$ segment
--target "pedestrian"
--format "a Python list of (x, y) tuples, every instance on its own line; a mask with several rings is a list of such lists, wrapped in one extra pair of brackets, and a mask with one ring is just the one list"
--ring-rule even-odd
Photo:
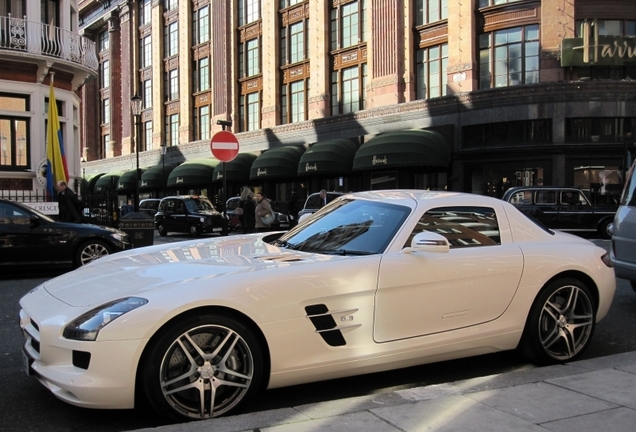
[(323, 207), (330, 202), (330, 200), (325, 189), (322, 189), (319, 193), (320, 199), (320, 203), (319, 207), (321, 208)]
[(76, 195), (67, 185), (65, 181), (59, 181), (56, 186), (58, 193), (57, 199), (58, 203), (58, 214), (59, 221), (64, 222), (81, 223), (82, 216), (81, 215), (83, 205)]
[(134, 211), (134, 207), (132, 204), (132, 200), (128, 199), (127, 204), (123, 204), (121, 207), (120, 212), (120, 217), (125, 215)]
[[(273, 212), (270, 204), (266, 197), (263, 193), (257, 193), (256, 198), (257, 204), (255, 210), (255, 226), (257, 232), (265, 232), (269, 231), (271, 224), (273, 220)], [(269, 217), (269, 224), (268, 222)]]
[(241, 194), (241, 200), (239, 204), (242, 207), (243, 211), (242, 219), (243, 231), (244, 234), (252, 233), (256, 232), (256, 205), (254, 202), (254, 194), (250, 188), (245, 188)]

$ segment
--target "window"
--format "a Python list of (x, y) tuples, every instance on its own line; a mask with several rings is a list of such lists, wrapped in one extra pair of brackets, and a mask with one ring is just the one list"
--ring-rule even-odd
[(202, 106), (195, 109), (195, 140), (206, 140), (210, 139), (210, 105), (205, 105), (207, 106)]
[(178, 47), (179, 43), (178, 36), (178, 22), (175, 21), (167, 25), (164, 30), (165, 41), (165, 45), (164, 50), (165, 50), (164, 57), (169, 57), (174, 56), (178, 54)]
[(99, 35), (99, 51), (101, 52), (109, 50), (110, 44), (109, 36), (109, 32), (106, 30), (107, 31), (100, 32)]
[(534, 120), (503, 122), (499, 122), (466, 126), (462, 127), (462, 148), (466, 149), (471, 148), (496, 147), (510, 147), (522, 145), (533, 145), (548, 144), (552, 143), (552, 119), (538, 119)]
[(151, 18), (152, 0), (139, 0), (139, 26), (143, 26), (151, 24)]
[(208, 42), (210, 39), (210, 27), (209, 6), (205, 6), (193, 12), (193, 44), (196, 45)]
[(417, 99), (426, 99), (444, 96), (447, 94), (447, 79), (448, 51), (448, 43), (440, 45), (417, 50), (417, 80), (416, 84), (417, 88)]
[(165, 75), (166, 79), (165, 88), (165, 101), (171, 101), (179, 99), (179, 86), (178, 69), (172, 69), (174, 70), (167, 71)]
[(143, 88), (143, 109), (150, 109), (152, 106), (152, 80), (148, 79), (150, 80), (144, 80), (142, 84)]
[(104, 134), (102, 138), (102, 144), (104, 151), (104, 157), (108, 156), (111, 152), (111, 145), (110, 134)]
[(256, 21), (260, 18), (260, 0), (238, 0), (238, 11), (239, 27)]
[[(28, 133), (29, 129), (29, 125), (28, 120), (12, 116), (0, 116), (0, 170), (26, 169), (30, 167), (30, 150)], [(0, 100), (0, 111), (5, 107), (4, 103), (8, 98), (1, 97)]]
[(298, 4), (303, 2), (305, 0), (280, 0), (280, 9), (284, 9), (284, 8)]
[(305, 43), (304, 26), (304, 22), (299, 22), (289, 26), (290, 38), (290, 59), (291, 63), (295, 63), (302, 60), (306, 59), (305, 52)]
[(636, 137), (636, 117), (632, 118), (627, 117), (611, 118), (600, 118), (565, 118), (565, 142), (634, 142), (634, 137)]
[(142, 68), (151, 67), (152, 65), (152, 36), (147, 36), (142, 39), (140, 47), (140, 62)]
[(101, 63), (100, 68), (100, 88), (105, 89), (109, 88), (110, 86), (110, 73), (109, 62), (110, 61), (106, 60)]
[(252, 39), (247, 42), (247, 51), (246, 55), (247, 67), (247, 76), (252, 76), (257, 74), (260, 72), (260, 68), (259, 43), (259, 39)]
[(285, 124), (307, 120), (306, 103), (307, 105), (307, 97), (309, 90), (309, 79), (294, 81), (290, 83), (282, 85), (281, 92), (281, 124)]
[(415, 22), (417, 26), (427, 24), (446, 19), (448, 18), (448, 0), (415, 0)]
[(534, 24), (529, 26), (506, 29), (480, 35), (479, 39), (480, 53), (480, 88), (484, 89), (496, 87), (504, 87), (517, 85), (539, 83), (539, 26)]
[(145, 150), (148, 151), (148, 150), (152, 150), (153, 146), (152, 144), (153, 140), (152, 136), (153, 130), (152, 125), (152, 121), (147, 121), (143, 123), (143, 125)]
[(110, 111), (110, 101), (108, 98), (104, 98), (102, 102), (102, 124), (110, 124), (110, 120), (111, 116)]
[(365, 90), (367, 75), (367, 64), (361, 64), (361, 65), (332, 72), (332, 115), (349, 113), (358, 111), (365, 108)]
[(241, 117), (240, 121), (241, 131), (252, 131), (260, 129), (260, 97), (259, 92), (255, 92), (244, 95), (241, 97), (240, 110), (239, 114)]
[(498, 227), (498, 223), (494, 209), (486, 207), (444, 207), (429, 210), (422, 216), (404, 246), (410, 248), (413, 237), (417, 234), (426, 231), (433, 232), (441, 235), (449, 241), (451, 249), (469, 247), (501, 245), (500, 233)]
[(165, 11), (175, 10), (178, 9), (178, 0), (164, 0), (164, 7)]
[(331, 10), (331, 26), (330, 30), (331, 38), (331, 51), (349, 47), (365, 42), (367, 34), (366, 23), (366, 0), (359, 0), (340, 5)]
[(522, 0), (479, 0), (479, 8), (481, 8), (496, 5), (500, 5), (508, 3), (512, 3), (517, 2)]
[(205, 57), (195, 61), (193, 71), (193, 88), (194, 92), (199, 92), (206, 91), (210, 89), (210, 78), (209, 57)]
[(166, 126), (165, 124), (166, 135), (165, 140), (168, 146), (177, 146), (179, 138), (179, 114), (174, 114), (166, 116)]

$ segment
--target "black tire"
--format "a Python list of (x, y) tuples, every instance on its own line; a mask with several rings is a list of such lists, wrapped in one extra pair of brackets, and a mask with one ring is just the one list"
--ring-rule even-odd
[(589, 288), (579, 280), (572, 278), (563, 278), (552, 282), (545, 286), (535, 300), (528, 316), (519, 348), (522, 354), (535, 364), (543, 366), (573, 361), (583, 353), (589, 344), (595, 329), (596, 313), (596, 304)]
[[(263, 378), (263, 359), (262, 350), (256, 338), (247, 327), (237, 320), (228, 316), (207, 314), (186, 317), (172, 325), (150, 343), (141, 363), (140, 385), (151, 406), (161, 415), (174, 421), (207, 419), (235, 412), (258, 392)], [(201, 404), (201, 394), (205, 403)]]
[(81, 244), (75, 253), (74, 262), (75, 267), (80, 267), (89, 263), (101, 257), (109, 255), (112, 251), (111, 247), (104, 241), (97, 239), (90, 239)]
[(195, 224), (189, 226), (189, 232), (192, 237), (196, 237), (200, 236), (201, 232), (201, 228), (197, 225), (193, 225)]
[(161, 222), (157, 227), (157, 228), (159, 235), (163, 237), (167, 235), (167, 231), (165, 227)]
[(599, 236), (603, 239), (611, 239), (612, 236), (608, 229), (610, 224), (614, 221), (611, 219), (606, 219), (602, 221), (601, 221), (598, 228), (598, 232)]

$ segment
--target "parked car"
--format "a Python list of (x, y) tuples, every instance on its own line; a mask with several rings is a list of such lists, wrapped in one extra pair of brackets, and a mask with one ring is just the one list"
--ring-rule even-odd
[(580, 233), (597, 233), (601, 238), (608, 239), (612, 237), (608, 229), (618, 208), (618, 204), (612, 204), (612, 201), (595, 197), (592, 202), (585, 193), (577, 188), (565, 187), (531, 186), (509, 188), (504, 194), (502, 199), (515, 205), (519, 210), (535, 219), (547, 227), (551, 229)]
[(153, 217), (156, 213), (160, 203), (161, 199), (152, 198), (150, 199), (145, 199), (140, 201), (139, 206), (139, 211), (147, 214)]
[(26, 369), (61, 399), (80, 407), (125, 409), (144, 399), (159, 413), (175, 420), (212, 418), (229, 413), (256, 396), (260, 390), (374, 372), (517, 348), (538, 365), (575, 361), (590, 344), (596, 324), (608, 313), (617, 283), (607, 252), (584, 238), (541, 228), (510, 204), (495, 198), (461, 193), (390, 190), (343, 195), (321, 211), (321, 218), (311, 218), (285, 233), (267, 233), (186, 241), (119, 253), (34, 289), (19, 301)]
[(80, 224), (59, 222), (40, 212), (26, 205), (17, 202), (0, 199), (0, 268), (5, 267), (25, 265), (70, 265), (74, 267), (80, 267), (101, 257), (130, 248), (131, 244), (126, 233), (117, 229), (88, 224)]
[(221, 235), (228, 235), (228, 222), (226, 217), (222, 213), (218, 212), (206, 196), (190, 195), (184, 196), (171, 196), (163, 198), (154, 217), (155, 226), (161, 236), (166, 236), (169, 232), (188, 233), (193, 236), (197, 236), (203, 233), (217, 233)]
[(631, 167), (627, 174), (624, 189), (620, 201), (620, 206), (614, 218), (613, 224), (611, 228), (612, 236), (611, 258), (615, 271), (617, 277), (629, 280), (633, 290), (636, 291), (636, 178), (634, 175), (636, 165), (636, 161)]
[[(231, 197), (226, 202), (226, 211), (229, 222), (229, 230), (242, 230), (243, 228), (240, 218), (234, 211), (238, 205), (241, 197)], [(290, 221), (287, 215), (278, 211), (275, 203), (270, 200), (270, 204), (272, 204), (272, 209), (274, 212), (274, 220), (271, 226), (271, 230), (274, 231), (288, 230), (290, 227)]]
[[(303, 208), (299, 211), (298, 216), (298, 221), (304, 220), (307, 216), (314, 213), (321, 208), (320, 199), (320, 193), (318, 192), (309, 195), (304, 204)], [(339, 192), (327, 192), (327, 200), (329, 203), (343, 194)]]

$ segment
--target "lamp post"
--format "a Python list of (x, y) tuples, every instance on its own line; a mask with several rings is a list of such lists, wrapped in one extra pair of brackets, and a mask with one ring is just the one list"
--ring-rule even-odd
[(136, 181), (135, 186), (134, 207), (134, 211), (137, 212), (139, 211), (139, 188), (140, 180), (139, 157), (139, 138), (137, 133), (142, 106), (142, 99), (139, 95), (135, 94), (131, 99), (130, 103), (131, 109), (132, 114), (134, 119), (134, 129), (131, 133), (133, 141), (133, 146), (135, 150), (136, 156)]
[(164, 139), (160, 145), (161, 149), (162, 161), (162, 168), (163, 188), (163, 197), (167, 196), (166, 195), (166, 189), (165, 168), (165, 157), (167, 149), (167, 144)]

